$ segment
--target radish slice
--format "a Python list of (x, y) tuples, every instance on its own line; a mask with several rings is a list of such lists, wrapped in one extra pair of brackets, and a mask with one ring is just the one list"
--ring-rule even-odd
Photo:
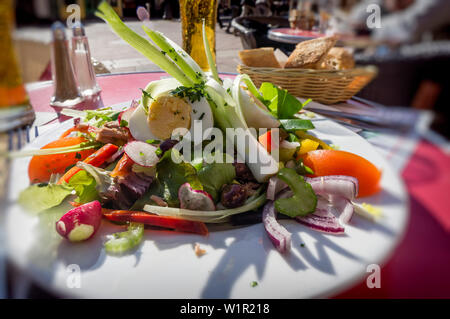
[(98, 229), (100, 225), (102, 217), (101, 205), (98, 201), (94, 201), (75, 208), (74, 208), (66, 213), (61, 218), (56, 224), (56, 231), (63, 237), (73, 242), (78, 242), (86, 240), (92, 237)]
[(289, 251), (291, 247), (291, 234), (281, 225), (277, 222), (276, 217), (276, 213), (273, 201), (269, 201), (264, 207), (262, 215), (263, 224), (266, 231), (269, 237), (277, 250), (282, 253)]
[(137, 141), (133, 141), (125, 145), (124, 150), (127, 155), (138, 165), (145, 167), (151, 167), (155, 166), (158, 162), (159, 158), (156, 153), (157, 148), (150, 144), (143, 142)]
[(122, 121), (126, 121), (126, 123), (129, 123), (129, 121), (132, 115), (137, 108), (138, 104), (136, 105), (137, 104), (133, 101), (130, 107), (127, 109), (121, 112), (118, 117), (119, 125), (120, 123), (121, 125)]
[(178, 193), (178, 197), (180, 201), (180, 208), (185, 209), (195, 210), (202, 211), (215, 211), (216, 209), (214, 202), (210, 194), (204, 191), (200, 190), (193, 190), (189, 183), (184, 183), (179, 189)]

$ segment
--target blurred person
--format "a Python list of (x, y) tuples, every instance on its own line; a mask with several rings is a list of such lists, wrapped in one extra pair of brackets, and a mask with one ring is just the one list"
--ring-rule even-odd
[[(421, 41), (424, 34), (436, 32), (450, 25), (450, 0), (366, 0), (355, 6), (349, 15), (349, 19), (354, 26), (361, 31), (364, 30), (371, 33), (371, 37), (376, 41), (399, 43), (409, 43)], [(367, 12), (367, 9), (370, 4), (376, 4), (380, 6), (381, 10), (381, 28), (368, 29), (366, 24), (367, 18), (374, 12)]]

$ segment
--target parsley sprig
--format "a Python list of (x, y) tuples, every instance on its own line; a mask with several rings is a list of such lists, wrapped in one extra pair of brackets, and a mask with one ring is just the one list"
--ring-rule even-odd
[(204, 90), (205, 88), (205, 83), (203, 82), (201, 83), (195, 84), (194, 86), (190, 87), (180, 86), (171, 92), (172, 95), (182, 98), (188, 98), (191, 103), (195, 102), (196, 101), (200, 101), (203, 96), (204, 98), (205, 94)]

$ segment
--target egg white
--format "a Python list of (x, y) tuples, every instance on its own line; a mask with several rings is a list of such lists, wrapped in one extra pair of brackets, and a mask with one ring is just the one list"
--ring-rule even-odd
[[(147, 113), (141, 98), (141, 103), (131, 116), (128, 122), (128, 126), (131, 134), (136, 140), (143, 141), (152, 139), (159, 140), (151, 131), (147, 119)], [(214, 121), (212, 112), (209, 104), (203, 96), (199, 101), (191, 102), (188, 100), (185, 101), (191, 106), (190, 118), (191, 116), (191, 122), (189, 131), (193, 139), (194, 136), (195, 121), (201, 121), (202, 127), (202, 137), (206, 129), (214, 127)], [(171, 91), (182, 85), (172, 78), (153, 82), (147, 86), (146, 91), (155, 99), (160, 95)]]

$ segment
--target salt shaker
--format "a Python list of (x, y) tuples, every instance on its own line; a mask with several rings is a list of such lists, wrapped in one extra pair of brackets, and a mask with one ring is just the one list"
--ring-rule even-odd
[(54, 93), (49, 104), (56, 107), (70, 107), (81, 103), (83, 100), (78, 87), (73, 68), (70, 57), (68, 42), (66, 39), (65, 30), (65, 26), (60, 22), (55, 22), (52, 26), (53, 41), (51, 53), (52, 71), (52, 76), (54, 88)]
[(91, 57), (88, 39), (85, 33), (85, 29), (81, 23), (77, 21), (72, 28), (73, 37), (72, 38), (72, 58), (75, 72), (82, 95), (86, 97), (98, 94), (101, 90), (97, 83), (93, 66), (91, 61)]

